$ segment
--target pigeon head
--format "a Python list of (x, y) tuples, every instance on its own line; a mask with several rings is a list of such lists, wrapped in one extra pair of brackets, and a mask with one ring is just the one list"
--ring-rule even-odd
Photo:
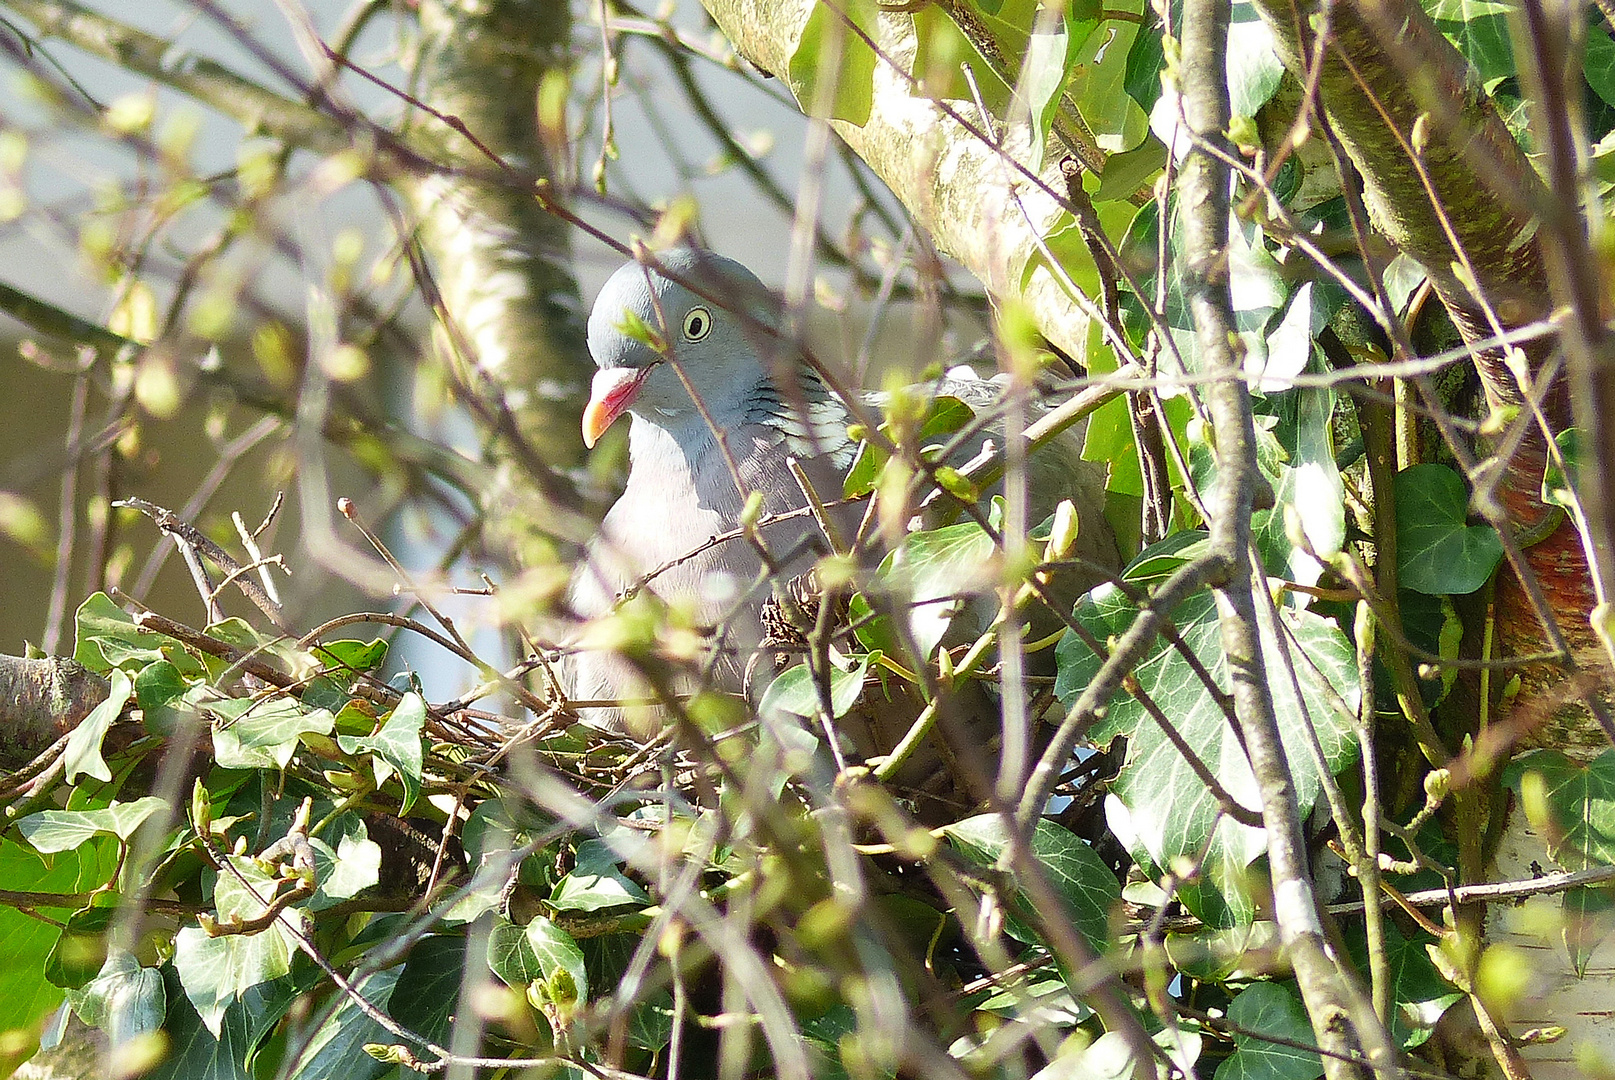
[(624, 411), (669, 428), (703, 422), (690, 390), (720, 428), (737, 415), (766, 375), (757, 353), (762, 336), (732, 311), (746, 311), (756, 319), (772, 320), (773, 300), (763, 284), (740, 263), (714, 254), (684, 248), (663, 252), (657, 260), (671, 273), (723, 302), (719, 304), (638, 263), (625, 264), (608, 279), (593, 307), (588, 324), (588, 344), (598, 369), (583, 420), (583, 440), (590, 448)]

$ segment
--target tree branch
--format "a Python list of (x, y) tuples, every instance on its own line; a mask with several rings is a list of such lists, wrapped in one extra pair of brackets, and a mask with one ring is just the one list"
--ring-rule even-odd
[(1250, 522), (1257, 465), (1254, 423), (1249, 393), (1240, 379), (1228, 261), (1231, 176), (1226, 135), (1230, 110), (1225, 72), (1230, 0), (1184, 0), (1180, 71), (1185, 119), (1195, 142), (1182, 167), (1178, 204), (1183, 220), (1185, 287), (1205, 369), (1226, 376), (1207, 385), (1202, 396), (1211, 420), (1219, 469), (1219, 489), (1210, 511), (1210, 548), (1222, 573), (1214, 580), (1222, 641), (1244, 746), (1262, 799), (1275, 915), (1319, 1044), (1332, 1053), (1323, 1060), (1330, 1080), (1342, 1080), (1359, 1074), (1349, 1061), (1352, 1031), (1378, 1077), (1402, 1077), (1394, 1045), (1355, 975), (1330, 956), (1311, 879), (1295, 790), (1277, 722), (1259, 635), (1252, 585)]

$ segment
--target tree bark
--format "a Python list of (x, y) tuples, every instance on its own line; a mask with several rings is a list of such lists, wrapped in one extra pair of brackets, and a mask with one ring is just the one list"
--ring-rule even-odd
[[(1461, 56), (1418, 4), (1399, 0), (1353, 0), (1328, 6), (1328, 42), (1317, 77), (1318, 97), (1333, 130), (1363, 181), (1364, 201), (1378, 231), (1423, 266), (1460, 332), (1471, 344), (1547, 317), (1553, 302), (1538, 223), (1560, 195), (1547, 189)], [(1607, 670), (1606, 653), (1586, 618), (1596, 602), (1585, 553), (1575, 524), (1565, 519), (1544, 540), (1523, 546), (1524, 561), (1540, 586), (1546, 609), (1558, 616), (1573, 662)], [(1495, 494), (1504, 520), (1517, 536), (1528, 536), (1558, 512), (1540, 498), (1548, 444), (1538, 425), (1532, 425), (1501, 467)], [(1255, 7), (1274, 32), (1285, 64), (1305, 84), (1314, 57), (1322, 4), (1255, 0)], [(1504, 571), (1497, 590), (1497, 630), (1503, 655), (1541, 653), (1552, 641), (1518, 575)], [(1491, 405), (1519, 409), (1527, 398), (1502, 348), (1476, 348), (1477, 367)], [(1588, 722), (1585, 710), (1563, 711), (1534, 735), (1535, 743), (1589, 749), (1609, 745), (1604, 732)], [(1554, 431), (1574, 424), (1568, 386), (1562, 378), (1544, 396), (1542, 412)], [(1551, 693), (1564, 674), (1557, 664), (1522, 669), (1521, 697)], [(1551, 334), (1520, 346), (1533, 383), (1559, 342)]]
[(109, 691), (106, 681), (71, 659), (0, 656), (0, 768), (16, 769), (33, 760), (65, 734), (73, 730), (83, 718), (105, 699)]
[[(876, 64), (870, 118), (862, 125), (832, 119), (831, 127), (880, 177), (930, 235), (935, 245), (975, 275), (997, 298), (1020, 300), (1032, 313), (1042, 334), (1069, 356), (1086, 356), (1089, 318), (1037, 256), (1037, 245), (1063, 211), (1055, 195), (1066, 187), (1057, 155), (1050, 154), (1037, 174), (1040, 184), (1004, 160), (1004, 151), (982, 139), (974, 106), (961, 102), (941, 103), (923, 94), (911, 75), (918, 46), (913, 15), (885, 10), (877, 16), (873, 38), (881, 58)], [(770, 0), (703, 0), (706, 9), (742, 55), (767, 73), (784, 75), (813, 4)]]

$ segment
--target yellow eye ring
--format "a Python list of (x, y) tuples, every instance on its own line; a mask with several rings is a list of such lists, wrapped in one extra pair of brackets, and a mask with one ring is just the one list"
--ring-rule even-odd
[(709, 310), (703, 306), (698, 306), (689, 310), (685, 315), (683, 321), (683, 337), (688, 342), (697, 342), (709, 335), (713, 325), (713, 319)]

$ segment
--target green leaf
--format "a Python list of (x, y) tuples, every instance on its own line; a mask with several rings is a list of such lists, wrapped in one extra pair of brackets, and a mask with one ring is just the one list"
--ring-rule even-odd
[(375, 670), (381, 666), (388, 652), (387, 641), (377, 638), (368, 642), (346, 639), (325, 642), (314, 646), (310, 651), (330, 670), (344, 674), (356, 674)]
[(589, 983), (584, 956), (572, 936), (544, 916), (535, 916), (525, 929), (526, 939), (544, 979), (553, 982), (558, 972), (570, 978), (578, 1003), (588, 999)]
[[(1160, 77), (1164, 64), (1163, 32), (1160, 19), (1150, 6), (1146, 5), (1143, 23), (1127, 53), (1123, 85), (1127, 94), (1146, 112), (1152, 109), (1161, 92), (1162, 86)], [(1181, 26), (1181, 0), (1171, 5), (1174, 25)]]
[[(266, 930), (251, 934), (230, 934), (213, 938), (197, 927), (183, 927), (175, 936), (174, 962), (186, 995), (210, 1032), (218, 1039), (225, 1010), (251, 988), (289, 974), (293, 941), (279, 918)], [(226, 856), (229, 867), (219, 873), (214, 896), (221, 924), (236, 916), (246, 921), (262, 915), (279, 888), (278, 882), (251, 856)], [(296, 918), (294, 906), (285, 917)]]
[[(785, 671), (770, 684), (758, 707), (760, 713), (784, 712), (810, 720), (820, 713), (818, 690), (808, 664), (801, 663)], [(831, 664), (830, 681), (831, 704), (835, 720), (847, 714), (861, 695), (868, 665), (868, 656), (862, 656), (846, 672)]]
[(71, 785), (81, 773), (108, 783), (112, 778), (112, 774), (101, 754), (101, 748), (107, 732), (120, 715), (133, 693), (133, 684), (127, 673), (121, 669), (111, 671), (109, 696), (86, 717), (70, 735), (64, 752), (65, 780)]
[(233, 769), (284, 769), (296, 752), (300, 736), (307, 734), (330, 735), (335, 725), (335, 717), (326, 709), (308, 710), (290, 696), (264, 699), (234, 699), (216, 703), (211, 707), (224, 721), (215, 726), (213, 733), (215, 760), (220, 767)]
[(97, 975), (75, 996), (75, 1010), (84, 1022), (106, 1031), (113, 1046), (118, 1046), (137, 1035), (156, 1031), (161, 1028), (168, 1006), (166, 989), (160, 969), (141, 966), (136, 958), (128, 952), (117, 952), (108, 957)]
[[(168, 1007), (162, 1029), (169, 1039), (167, 1058), (145, 1075), (145, 1080), (253, 1080), (243, 1064), (254, 1042), (255, 1017), (267, 1015), (278, 1021), (294, 996), (289, 990), (290, 979), (252, 989), (243, 1000), (227, 1008), (216, 1036), (202, 1021), (176, 983), (177, 977), (172, 966), (162, 970)], [(343, 1080), (361, 1080), (345, 1074)]]
[[(139, 670), (134, 679), (134, 695), (148, 731), (165, 735), (173, 732), (178, 724), (185, 696), (192, 689), (192, 685), (171, 661), (161, 660), (149, 664)], [(185, 708), (186, 713), (193, 711)]]
[[(410, 1030), (440, 1045), (447, 1045), (450, 1040), (454, 1014), (458, 1011), (463, 973), (468, 961), (465, 937), (458, 935), (431, 935), (418, 942), (410, 952), (392, 996), (389, 1010), (394, 1019)], [(401, 1072), (405, 1078), (415, 1074)]]
[(472, 812), (463, 829), (463, 841), (472, 875), (471, 880), (456, 891), (453, 902), (441, 901), (432, 909), (446, 924), (470, 922), (487, 912), (499, 908), (510, 871), (508, 856), (513, 848), (526, 842), (526, 836), (514, 829), (504, 809), (498, 801), (490, 799), (482, 803)]
[(1167, 155), (1165, 145), (1153, 135), (1148, 135), (1143, 143), (1134, 149), (1111, 155), (1107, 160), (1100, 178), (1100, 186), (1092, 197), (1097, 202), (1128, 199), (1147, 186), (1164, 167)]
[(365, 736), (338, 736), (338, 746), (348, 754), (374, 753), (373, 761), (378, 785), (382, 785), (394, 771), (399, 775), (405, 794), (400, 814), (407, 814), (419, 793), (423, 764), (421, 733), (426, 713), (425, 703), (418, 693), (406, 693), (376, 734)]
[(1028, 40), (1018, 81), (1018, 89), (1025, 94), (1032, 127), (1031, 153), (1028, 167), (1035, 170), (1041, 166), (1043, 153), (1076, 52), (1093, 28), (1090, 24), (1078, 39), (1074, 39), (1064, 18), (1050, 32), (1033, 32)]
[(1589, 85), (1605, 104), (1615, 106), (1615, 42), (1595, 19), (1588, 27), (1583, 56), (1583, 70)]
[[(343, 1080), (376, 1080), (388, 1071), (387, 1066), (365, 1053), (363, 1047), (368, 1044), (396, 1042), (398, 1037), (364, 1013), (351, 999), (345, 998), (304, 1044), (287, 1074), (294, 1080), (319, 1080), (339, 1077)], [(370, 975), (355, 989), (367, 1003), (396, 1015), (393, 1003), (404, 968), (396, 967)], [(457, 981), (459, 973), (457, 968), (453, 973)]]
[[(964, 401), (952, 395), (938, 394), (927, 406), (914, 440), (924, 449), (940, 443), (943, 438), (954, 434), (974, 419), (974, 413)], [(867, 440), (860, 442), (857, 454), (843, 483), (843, 496), (850, 498), (867, 494), (875, 490), (889, 456), (885, 451)], [(886, 421), (878, 429), (890, 439), (895, 439), (893, 423)], [(876, 401), (884, 407), (889, 397), (878, 395)]]
[(649, 895), (637, 884), (613, 867), (591, 873), (580, 868), (564, 876), (556, 885), (550, 897), (550, 905), (558, 910), (594, 911), (626, 905), (642, 905), (650, 903)]
[(1500, 81), (1516, 75), (1508, 27), (1508, 4), (1500, 0), (1426, 0), (1426, 9), (1442, 32), (1447, 36), (1476, 70), (1486, 88), (1490, 90)]
[(873, 78), (878, 59), (868, 40), (876, 40), (879, 8), (875, 0), (822, 0), (816, 2), (789, 60), (786, 80), (802, 111), (812, 116), (822, 109), (821, 87), (829, 85), (828, 119), (842, 120), (861, 127), (869, 120), (873, 100)]
[(316, 837), (310, 838), (310, 845), (314, 849), (317, 889), (307, 904), (311, 911), (318, 911), (354, 896), (378, 883), (382, 854), (380, 845), (364, 836), (362, 823), (358, 832), (341, 835), (334, 851), (327, 843)]
[(954, 616), (964, 605), (960, 595), (989, 589), (996, 583), (993, 573), (995, 544), (976, 522), (966, 522), (939, 529), (907, 534), (897, 549), (884, 559), (877, 572), (877, 581), (904, 594), (902, 601), (909, 605), (908, 620), (920, 649), (928, 658), (942, 640)]
[[(39, 915), (65, 922), (73, 913), (72, 908), (41, 904), (32, 915), (7, 907), (0, 907), (0, 1032), (32, 1026), (59, 1005), (64, 994), (45, 978), (46, 965), (59, 937), (59, 928), (40, 919)], [(0, 839), (0, 880), (7, 889), (45, 893), (74, 894), (102, 886), (113, 873), (116, 863), (116, 848), (109, 840), (52, 856), (48, 867), (39, 855), (11, 841)]]
[(1615, 894), (1607, 887), (1578, 887), (1566, 891), (1562, 901), (1563, 938), (1577, 978), (1586, 978), (1593, 957), (1598, 948), (1615, 933)]
[(1551, 505), (1556, 505), (1572, 513), (1579, 513), (1579, 504), (1574, 490), (1575, 478), (1583, 467), (1583, 455), (1579, 428), (1571, 428), (1559, 433), (1555, 438), (1556, 444), (1571, 474), (1568, 478), (1551, 457), (1546, 464), (1541, 490), (1542, 500)]
[(490, 930), (486, 950), (486, 961), (491, 971), (511, 988), (522, 990), (532, 983), (544, 977), (544, 971), (527, 936), (525, 928), (501, 917), (496, 919)]
[(96, 673), (106, 675), (112, 668), (126, 664), (136, 668), (163, 658), (162, 646), (177, 646), (177, 642), (163, 635), (137, 628), (132, 617), (122, 610), (105, 593), (97, 592), (84, 601), (77, 610), (75, 617), (76, 635), (74, 659)]
[(113, 834), (126, 842), (151, 815), (170, 809), (167, 801), (153, 795), (128, 803), (114, 802), (105, 808), (88, 811), (43, 811), (23, 818), (15, 824), (19, 834), (39, 852), (54, 853), (78, 848), (96, 834)]
[(1248, 4), (1240, 4), (1229, 27), (1226, 61), (1231, 116), (1254, 118), (1259, 110), (1273, 95), (1283, 78), (1284, 66), (1276, 51), (1275, 39), (1267, 25)]
[[(1258, 1032), (1309, 1045), (1314, 1045), (1315, 1036), (1298, 993), (1287, 984), (1256, 982), (1235, 997), (1227, 1012), (1229, 1021), (1245, 1031)], [(1235, 1033), (1235, 1050), (1215, 1071), (1213, 1080), (1314, 1080), (1323, 1073), (1322, 1060), (1316, 1052), (1280, 1045), (1253, 1035)]]
[[(1205, 852), (1201, 878), (1181, 885), (1179, 895), (1192, 912), (1212, 926), (1234, 925), (1254, 918), (1256, 899), (1246, 868), (1266, 850), (1265, 833), (1220, 816), (1217, 801), (1153, 718), (1129, 693), (1120, 691), (1089, 735), (1101, 747), (1121, 735), (1128, 738), (1126, 763), (1112, 784), (1107, 810), (1112, 829), (1148, 873), (1162, 873), (1180, 856), (1195, 858)], [(1298, 806), (1312, 807), (1322, 785), (1302, 730), (1310, 722), (1331, 771), (1338, 772), (1355, 760), (1358, 751), (1353, 726), (1359, 693), (1354, 647), (1333, 621), (1306, 610), (1280, 609), (1286, 649), (1281, 650), (1267, 605), (1258, 604), (1257, 613), (1263, 655)], [(1229, 794), (1251, 808), (1256, 807), (1256, 785), (1240, 742), (1218, 703), (1180, 652), (1158, 638), (1133, 671), (1139, 684)], [(1225, 693), (1230, 684), (1215, 605), (1208, 591), (1185, 600), (1170, 616), (1184, 643)], [(1085, 594), (1074, 612), (1076, 618), (1099, 642), (1123, 634), (1139, 611), (1114, 584), (1106, 583)], [(1123, 575), (1139, 591), (1165, 579), (1195, 553), (1198, 533), (1178, 534), (1144, 552)], [(1056, 648), (1056, 694), (1069, 707), (1100, 669), (1100, 659), (1069, 631)], [(1293, 657), (1300, 700), (1285, 672), (1287, 655)]]
[[(1280, 442), (1288, 448), (1287, 460), (1277, 466), (1274, 509), (1253, 514), (1252, 532), (1269, 572), (1305, 586), (1317, 584), (1324, 566), (1301, 546), (1292, 544), (1286, 516), (1297, 520), (1311, 550), (1326, 560), (1340, 550), (1345, 540), (1344, 486), (1336, 461), (1331, 426), (1334, 398), (1331, 390), (1318, 388), (1298, 388), (1278, 398), (1286, 415), (1279, 425), (1285, 436)], [(1290, 594), (1303, 607), (1308, 599), (1303, 593)], [(1310, 352), (1310, 340), (1301, 346)]]
[[(1054, 822), (1039, 819), (1031, 839), (1032, 853), (1063, 901), (1066, 916), (1096, 950), (1103, 950), (1110, 939), (1110, 910), (1120, 899), (1120, 885), (1102, 858), (1087, 843)], [(1010, 869), (1004, 855), (1009, 841), (1008, 827), (1000, 814), (982, 814), (947, 827), (944, 832), (964, 856), (981, 866)], [(1005, 925), (1007, 934), (1027, 943), (1042, 941), (1023, 917), (1012, 912)]]
[(1562, 867), (1571, 871), (1615, 864), (1615, 748), (1609, 748), (1585, 766), (1554, 750), (1540, 749), (1527, 752), (1511, 761), (1504, 772), (1504, 784), (1514, 789), (1531, 825), (1547, 842), (1549, 854)]
[(104, 966), (108, 957), (107, 931), (116, 910), (111, 904), (117, 900), (113, 894), (103, 893), (91, 898), (94, 905), (74, 912), (66, 921), (57, 940), (45, 962), (44, 975), (50, 984), (69, 990), (78, 990), (94, 979)]
[(1394, 489), (1396, 508), (1399, 583), (1404, 587), (1431, 595), (1471, 593), (1485, 583), (1503, 556), (1502, 542), (1491, 525), (1467, 526), (1468, 498), (1462, 478), (1446, 465), (1427, 463), (1410, 467), (1396, 475)]

